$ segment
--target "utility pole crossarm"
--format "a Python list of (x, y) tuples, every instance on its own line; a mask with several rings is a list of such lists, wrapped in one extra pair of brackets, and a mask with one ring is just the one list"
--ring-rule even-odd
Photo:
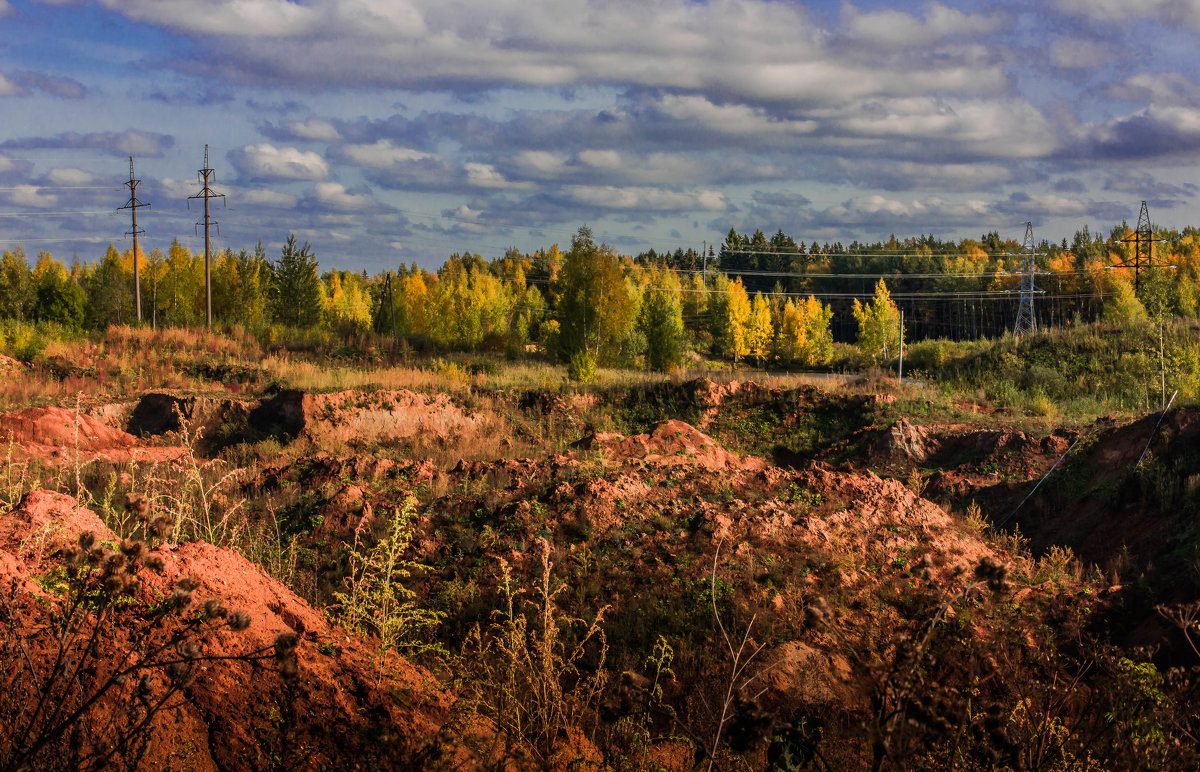
[(126, 236), (132, 236), (133, 242), (132, 254), (133, 258), (135, 313), (139, 325), (142, 320), (140, 289), (140, 261), (138, 241), (138, 236), (145, 233), (144, 229), (139, 229), (137, 222), (137, 209), (142, 208), (150, 208), (151, 204), (141, 202), (137, 197), (137, 187), (141, 181), (135, 178), (133, 157), (130, 155), (130, 180), (124, 185), (130, 188), (130, 199), (124, 206), (120, 207), (118, 211), (127, 209), (131, 211), (132, 221), (131, 231), (126, 233)]
[(206, 327), (211, 328), (212, 324), (211, 291), (211, 266), (210, 225), (217, 225), (219, 235), (219, 223), (211, 222), (209, 201), (213, 198), (221, 198), (225, 203), (225, 194), (215, 193), (210, 186), (210, 182), (215, 178), (213, 169), (209, 167), (209, 146), (205, 144), (204, 167), (198, 171), (198, 179), (202, 186), (202, 191), (188, 198), (190, 209), (190, 201), (194, 199), (203, 199), (204, 205), (204, 218), (203, 222), (205, 243), (205, 277), (206, 299)]

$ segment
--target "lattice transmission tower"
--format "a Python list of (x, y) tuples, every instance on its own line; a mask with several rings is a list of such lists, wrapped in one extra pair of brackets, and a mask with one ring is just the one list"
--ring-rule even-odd
[(1022, 253), (1020, 301), (1017, 315), (1013, 330), (1015, 338), (1027, 333), (1036, 332), (1037, 326), (1033, 303), (1034, 295), (1041, 292), (1035, 285), (1036, 264), (1034, 257), (1034, 241), (1032, 223), (1027, 221)]
[(1161, 238), (1157, 239), (1153, 238), (1153, 233), (1148, 212), (1147, 202), (1142, 200), (1137, 227), (1132, 237), (1121, 239), (1125, 243), (1130, 243), (1134, 246), (1132, 258), (1110, 267), (1117, 268), (1122, 267), (1127, 268), (1132, 267), (1134, 271), (1134, 280), (1135, 291), (1140, 290), (1140, 275), (1143, 270), (1148, 270), (1153, 267), (1153, 243), (1157, 241), (1161, 242), (1166, 240)]

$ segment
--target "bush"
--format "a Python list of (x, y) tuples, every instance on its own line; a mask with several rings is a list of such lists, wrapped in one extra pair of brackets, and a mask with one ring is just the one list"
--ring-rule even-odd
[(442, 651), (439, 645), (424, 641), (424, 634), (436, 626), (445, 617), (443, 613), (423, 608), (415, 602), (416, 593), (404, 585), (414, 574), (426, 572), (427, 567), (406, 557), (412, 542), (414, 533), (412, 522), (416, 515), (416, 499), (409, 497), (391, 519), (386, 536), (370, 549), (364, 549), (357, 535), (350, 557), (350, 573), (346, 580), (346, 592), (335, 594), (339, 619), (349, 628), (373, 634), (378, 638), (378, 663), (382, 674), (383, 659), (389, 650), (402, 649), (410, 654)]
[(597, 365), (595, 357), (586, 350), (580, 350), (571, 356), (567, 369), (567, 375), (570, 380), (582, 383), (590, 383), (595, 381), (597, 377)]

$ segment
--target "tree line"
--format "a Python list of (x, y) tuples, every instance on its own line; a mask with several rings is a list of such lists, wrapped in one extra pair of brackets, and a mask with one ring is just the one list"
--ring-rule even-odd
[[(787, 367), (820, 367), (831, 360), (835, 340), (856, 341), (870, 359), (884, 360), (898, 353), (900, 307), (904, 307), (907, 338), (944, 337), (948, 319), (967, 337), (1001, 334), (1012, 323), (1012, 312), (995, 313), (981, 325), (964, 323), (969, 297), (981, 314), (975, 292), (1003, 296), (1015, 310), (1019, 280), (1020, 246), (995, 234), (948, 243), (929, 236), (867, 244), (804, 245), (783, 234), (746, 236), (731, 230), (717, 255), (692, 250), (622, 256), (583, 227), (565, 252), (556, 245), (528, 254), (512, 249), (491, 261), (471, 252), (455, 253), (436, 272), (411, 265), (375, 274), (343, 270), (321, 271), (312, 247), (289, 236), (277, 257), (269, 257), (261, 243), (248, 250), (221, 250), (212, 261), (214, 321), (277, 339), (293, 332), (352, 340), (372, 333), (392, 337), (415, 349), (507, 352), (512, 358), (537, 349), (583, 375), (598, 366), (646, 367), (667, 372), (692, 354)], [(1058, 320), (1130, 319), (1200, 314), (1200, 229), (1168, 232), (1155, 260), (1175, 266), (1144, 273), (1135, 293), (1127, 271), (1106, 268), (1127, 258), (1128, 225), (1122, 224), (1103, 239), (1083, 229), (1071, 244), (1040, 244), (1038, 284), (1052, 291), (1038, 299), (1045, 327), (1049, 298), (1059, 298)], [(132, 322), (133, 254), (110, 245), (99, 261), (66, 265), (44, 251), (32, 263), (20, 247), (0, 255), (0, 318), (56, 323), (79, 331)], [(195, 326), (204, 323), (204, 258), (176, 240), (167, 250), (142, 253), (141, 287), (146, 325)], [(893, 299), (893, 294), (932, 291), (929, 300)]]

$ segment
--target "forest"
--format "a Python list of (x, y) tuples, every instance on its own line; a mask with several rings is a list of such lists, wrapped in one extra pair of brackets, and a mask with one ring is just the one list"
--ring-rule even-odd
[[(453, 253), (437, 271), (401, 264), (396, 271), (321, 270), (312, 248), (289, 235), (278, 257), (270, 257), (260, 242), (254, 249), (221, 250), (211, 260), (212, 314), (217, 325), (241, 327), (267, 343), (357, 341), (370, 332), (392, 338), (403, 350), (503, 352), (512, 360), (536, 351), (572, 366), (574, 376), (600, 365), (669, 371), (691, 358), (710, 357), (785, 369), (828, 368), (836, 342), (856, 342), (868, 361), (885, 361), (898, 354), (902, 310), (905, 341), (993, 339), (1011, 331), (1018, 307), (1022, 245), (993, 232), (956, 242), (923, 236), (861, 244), (804, 244), (783, 233), (729, 234), (719, 248), (621, 255), (582, 226), (565, 252), (556, 244), (527, 254), (513, 248), (492, 260), (471, 252)], [(1064, 327), (1100, 320), (1116, 322), (1200, 316), (1200, 229), (1156, 230), (1154, 266), (1135, 281), (1128, 264), (1132, 231), (1124, 221), (1103, 237), (1084, 228), (1069, 242), (1037, 244), (1034, 312), (1038, 328)], [(56, 325), (65, 331), (104, 330), (110, 325), (134, 323), (133, 254), (110, 244), (102, 258), (68, 265), (44, 250), (32, 260), (19, 246), (0, 257), (0, 319)], [(205, 258), (177, 240), (167, 249), (141, 253), (142, 323), (154, 328), (194, 326), (205, 323)]]

